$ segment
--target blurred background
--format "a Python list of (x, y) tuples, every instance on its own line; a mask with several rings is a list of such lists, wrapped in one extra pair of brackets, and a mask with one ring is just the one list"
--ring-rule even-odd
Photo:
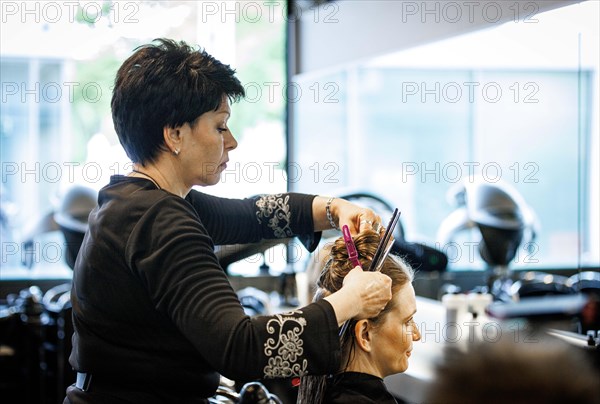
[[(230, 126), (239, 143), (218, 185), (199, 190), (229, 198), (290, 191), (344, 197), (374, 208), (386, 222), (395, 206), (402, 212), (393, 252), (404, 256), (417, 270), (415, 289), (421, 298), (439, 302), (444, 294), (485, 293), (502, 302), (516, 302), (527, 296), (575, 295), (586, 288), (597, 293), (600, 288), (599, 91), (599, 1), (388, 1), (384, 0), (294, 1), (1, 1), (0, 48), (1, 100), (0, 121), (1, 182), (0, 187), (0, 298), (2, 302), (0, 358), (4, 363), (0, 389), (11, 392), (26, 382), (40, 386), (28, 402), (55, 402), (70, 376), (64, 357), (70, 348), (68, 292), (71, 270), (97, 192), (113, 174), (128, 174), (131, 165), (117, 139), (110, 116), (110, 100), (115, 71), (136, 47), (163, 36), (200, 46), (236, 70), (248, 97), (232, 107)], [(310, 255), (294, 239), (248, 246), (218, 246), (217, 254), (234, 284), (255, 314), (269, 306), (286, 307), (308, 302), (314, 274), (324, 258), (320, 251)], [(575, 331), (584, 334), (598, 325), (597, 319)], [(341, 233), (325, 231), (321, 247)]]

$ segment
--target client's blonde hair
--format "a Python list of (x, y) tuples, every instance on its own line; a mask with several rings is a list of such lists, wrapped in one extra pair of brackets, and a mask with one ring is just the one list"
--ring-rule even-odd
[[(323, 268), (317, 281), (317, 289), (314, 296), (313, 301), (318, 301), (342, 288), (344, 278), (354, 267), (350, 260), (344, 240), (340, 236), (330, 247), (329, 258)], [(412, 268), (399, 257), (389, 254), (379, 271), (392, 279), (392, 295), (396, 294), (405, 285), (412, 282), (414, 274)], [(358, 253), (359, 262), (364, 270), (368, 270), (380, 240), (380, 235), (374, 231), (368, 230), (360, 233), (353, 239)], [(321, 404), (323, 396), (326, 376), (310, 376), (302, 376), (297, 403)], [(344, 371), (351, 361), (354, 344), (353, 327), (351, 326), (341, 338), (342, 364), (340, 371)], [(385, 317), (394, 307), (396, 299), (391, 299), (377, 317), (370, 319), (375, 325), (381, 323)]]

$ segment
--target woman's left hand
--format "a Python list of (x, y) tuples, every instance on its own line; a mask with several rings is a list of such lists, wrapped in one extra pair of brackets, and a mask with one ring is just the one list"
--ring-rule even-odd
[(350, 231), (353, 235), (365, 230), (374, 230), (378, 231), (381, 227), (381, 217), (374, 212), (373, 210), (356, 205), (348, 201), (336, 197), (332, 203), (331, 211), (334, 218), (337, 213), (338, 225), (340, 228), (344, 225), (348, 226)]
[[(381, 218), (371, 209), (362, 207), (341, 198), (330, 198), (318, 196), (314, 199), (313, 206), (313, 217), (315, 230), (326, 230), (331, 229), (335, 224), (337, 228), (341, 228), (346, 224), (349, 228), (350, 232), (354, 235), (360, 232), (368, 229), (381, 230)], [(330, 199), (329, 209), (331, 221), (327, 214), (327, 204)]]

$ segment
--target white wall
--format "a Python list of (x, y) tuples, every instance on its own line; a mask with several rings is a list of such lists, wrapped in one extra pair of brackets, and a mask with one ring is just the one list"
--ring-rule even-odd
[(291, 40), (293, 66), (290, 73), (295, 74), (304, 73), (385, 54), (480, 29), (490, 28), (507, 21), (513, 21), (517, 18), (533, 20), (539, 12), (579, 2), (564, 0), (500, 0), (492, 1), (488, 0), (474, 1), (467, 0), (449, 1), (359, 0), (338, 0), (323, 4), (319, 7), (301, 7), (307, 2), (300, 2), (293, 10)]

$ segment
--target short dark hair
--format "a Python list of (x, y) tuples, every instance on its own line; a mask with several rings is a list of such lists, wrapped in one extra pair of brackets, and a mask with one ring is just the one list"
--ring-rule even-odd
[(218, 109), (225, 95), (232, 102), (237, 101), (245, 95), (243, 86), (235, 76), (235, 70), (219, 61), (200, 48), (196, 50), (184, 42), (161, 38), (155, 39), (153, 43), (141, 46), (122, 64), (117, 73), (111, 103), (112, 115), (115, 129), (121, 143), (130, 159), (134, 162), (144, 164), (155, 160), (160, 150), (164, 150), (163, 127), (173, 128), (188, 123), (193, 124), (198, 117), (206, 112)]

